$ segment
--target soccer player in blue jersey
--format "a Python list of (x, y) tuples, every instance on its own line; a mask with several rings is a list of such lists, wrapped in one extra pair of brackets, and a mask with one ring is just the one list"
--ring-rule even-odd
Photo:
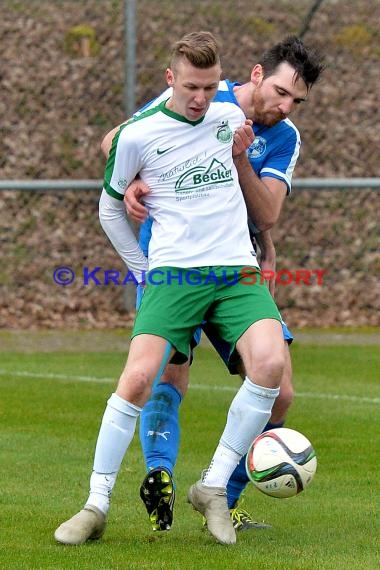
[[(258, 243), (261, 257), (260, 261), (261, 269), (275, 270), (275, 249), (269, 231), (264, 229), (277, 221), (286, 195), (290, 193), (292, 174), (299, 155), (300, 137), (298, 130), (287, 117), (304, 100), (321, 73), (323, 66), (317, 54), (309, 49), (296, 37), (289, 37), (265, 52), (259, 62), (252, 69), (249, 83), (241, 84), (225, 80), (220, 82), (214, 101), (231, 102), (241, 107), (246, 117), (253, 120), (255, 139), (249, 149), (246, 157), (241, 157), (238, 167), (240, 179), (244, 180), (245, 198), (250, 216), (249, 225), (253, 241)], [(180, 365), (169, 364), (159, 382), (155, 384), (149, 402), (144, 406), (140, 420), (140, 436), (148, 472), (142, 484), (140, 494), (145, 504), (154, 530), (167, 530), (172, 526), (174, 495), (173, 472), (179, 448), (179, 423), (178, 412), (181, 401), (187, 390), (189, 364)], [(230, 478), (227, 488), (228, 504), (235, 530), (243, 530), (270, 526), (256, 521), (237, 503), (248, 481), (244, 456)], [(294, 338), (283, 323), (286, 363), (281, 382), (280, 394), (275, 402), (270, 420), (264, 429), (282, 427), (293, 398), (292, 373), (289, 345)], [(147, 257), (150, 237), (151, 220), (146, 218), (146, 208), (137, 201), (149, 193), (149, 188), (137, 181), (126, 192), (127, 210), (137, 220), (143, 222), (140, 231), (140, 244)], [(229, 347), (222, 343), (211, 326), (205, 323), (203, 329), (225, 362), (229, 353)], [(102, 150), (107, 156), (116, 128), (107, 135), (102, 144)], [(240, 363), (229, 363), (231, 373), (239, 372), (245, 378)], [(143, 109), (168, 97), (170, 92), (166, 91)], [(269, 286), (274, 293), (274, 281)]]

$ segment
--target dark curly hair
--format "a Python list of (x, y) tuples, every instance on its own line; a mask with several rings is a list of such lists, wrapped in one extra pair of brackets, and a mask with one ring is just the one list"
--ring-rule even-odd
[(259, 61), (263, 68), (264, 77), (272, 75), (281, 63), (286, 62), (295, 69), (296, 78), (301, 77), (309, 90), (318, 79), (325, 67), (322, 56), (314, 49), (307, 47), (298, 36), (289, 36), (266, 51), (264, 53)]

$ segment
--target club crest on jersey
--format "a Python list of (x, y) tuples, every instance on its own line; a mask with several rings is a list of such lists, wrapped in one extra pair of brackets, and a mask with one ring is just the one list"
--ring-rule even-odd
[(261, 156), (265, 153), (267, 141), (263, 137), (259, 136), (257, 136), (251, 146), (249, 147), (248, 152), (248, 157), (251, 158), (257, 158)]
[(232, 139), (233, 138), (233, 134), (229, 126), (228, 121), (229, 120), (223, 120), (217, 124), (214, 128), (214, 133), (218, 141), (224, 143), (229, 143)]
[(126, 179), (119, 179), (117, 184), (119, 188), (124, 189), (127, 187), (127, 183), (128, 184)]

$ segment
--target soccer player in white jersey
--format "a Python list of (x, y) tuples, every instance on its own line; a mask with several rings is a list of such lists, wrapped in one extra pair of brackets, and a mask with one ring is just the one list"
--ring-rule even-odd
[[(248, 150), (249, 167), (256, 175), (249, 182), (247, 197), (251, 219), (250, 226), (260, 247), (261, 269), (275, 271), (275, 252), (269, 231), (257, 233), (255, 226), (265, 227), (269, 219), (272, 224), (278, 218), (285, 196), (290, 193), (292, 175), (299, 154), (300, 138), (298, 130), (288, 118), (289, 114), (304, 100), (323, 69), (321, 58), (315, 51), (308, 49), (296, 36), (290, 36), (267, 50), (251, 71), (249, 82), (242, 85), (226, 80), (220, 82), (214, 101), (233, 103), (241, 107), (246, 116), (253, 121), (255, 139)], [(150, 400), (144, 407), (140, 419), (140, 437), (148, 472), (141, 486), (140, 495), (146, 507), (154, 530), (169, 530), (172, 523), (175, 492), (173, 474), (179, 447), (179, 407), (188, 385), (188, 363), (181, 366), (169, 364), (159, 383), (155, 383)], [(238, 499), (248, 482), (244, 456), (231, 476), (227, 489), (228, 504), (235, 529), (265, 528), (270, 525), (255, 521), (239, 504)], [(272, 429), (283, 425), (293, 398), (292, 373), (289, 346), (293, 338), (287, 327), (283, 324), (286, 357), (279, 395), (274, 405), (271, 418), (264, 429)], [(133, 218), (143, 223), (140, 229), (140, 246), (147, 257), (151, 230), (151, 219), (146, 219), (147, 209), (136, 200), (149, 193), (149, 188), (141, 182), (132, 184), (126, 193), (126, 203)], [(226, 364), (229, 354), (229, 347), (222, 343), (211, 326), (207, 323), (202, 327)], [(102, 150), (107, 157), (113, 138), (117, 131), (117, 126), (102, 141)], [(141, 110), (147, 109), (170, 96), (172, 90), (168, 89)], [(235, 373), (241, 369), (229, 363), (230, 373)], [(263, 201), (263, 191), (270, 199), (269, 203)], [(165, 438), (158, 436), (163, 432), (167, 434)]]
[[(166, 77), (168, 85), (173, 87), (173, 94), (168, 100), (125, 125), (115, 139), (106, 168), (104, 186), (99, 205), (102, 226), (119, 254), (129, 267), (139, 248), (126, 218), (123, 200), (125, 189), (138, 173), (151, 190), (146, 203), (153, 219), (146, 290), (135, 321), (128, 358), (115, 392), (109, 397), (97, 440), (89, 496), (82, 510), (58, 527), (54, 535), (58, 542), (75, 545), (100, 537), (104, 532), (112, 491), (121, 463), (134, 435), (137, 419), (150, 394), (153, 379), (170, 357), (180, 363), (188, 360), (191, 338), (205, 318), (214, 325), (220, 337), (238, 351), (243, 361), (246, 377), (230, 406), (225, 427), (208, 468), (188, 491), (188, 501), (206, 518), (208, 530), (221, 544), (232, 544), (237, 541), (227, 504), (226, 486), (231, 474), (253, 440), (262, 430), (271, 414), (284, 366), (284, 356), (281, 317), (266, 285), (262, 282), (246, 223), (247, 213), (233, 160), (244, 154), (253, 134), (241, 110), (234, 104), (211, 102), (216, 92), (221, 72), (218, 48), (212, 33), (201, 32), (189, 34), (175, 44)], [(145, 267), (145, 257), (141, 251), (141, 272)]]

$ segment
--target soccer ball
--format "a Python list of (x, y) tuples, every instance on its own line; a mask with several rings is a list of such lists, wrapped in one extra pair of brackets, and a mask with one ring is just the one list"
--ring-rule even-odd
[(287, 428), (279, 428), (261, 433), (252, 443), (246, 457), (246, 470), (249, 478), (257, 489), (267, 495), (278, 498), (286, 498), (295, 496), (306, 488), (312, 480), (315, 474), (317, 466), (317, 458), (313, 447), (309, 440), (302, 434), (295, 430)]

